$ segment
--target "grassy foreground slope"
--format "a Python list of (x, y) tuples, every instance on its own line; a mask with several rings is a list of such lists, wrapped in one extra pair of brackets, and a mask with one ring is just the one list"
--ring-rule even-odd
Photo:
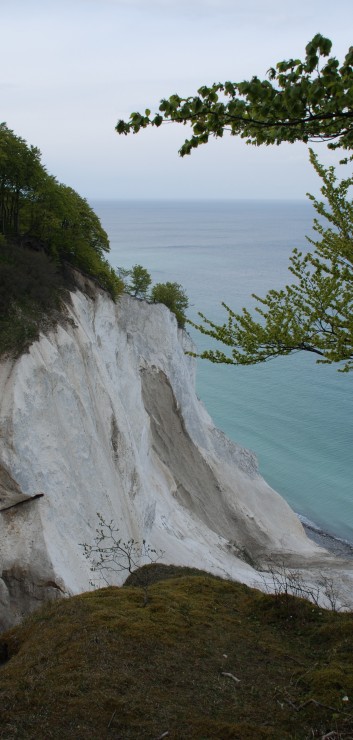
[(269, 596), (237, 583), (223, 581), (207, 575), (186, 576), (182, 575), (150, 584), (146, 606), (141, 587), (107, 588), (51, 604), (33, 615), (21, 625), (0, 637), (0, 738), (68, 738), (170, 739), (208, 738), (252, 740), (256, 738), (324, 738), (353, 738), (353, 615), (327, 612), (302, 600)]

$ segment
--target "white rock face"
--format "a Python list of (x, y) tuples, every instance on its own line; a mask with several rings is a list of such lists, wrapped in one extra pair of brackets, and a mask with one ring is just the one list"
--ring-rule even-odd
[(43, 600), (87, 590), (92, 574), (80, 543), (93, 543), (98, 511), (106, 521), (115, 520), (123, 539), (145, 540), (151, 546), (165, 551), (162, 562), (193, 566), (261, 588), (265, 582), (253, 566), (262, 567), (270, 557), (307, 571), (307, 577), (315, 580), (318, 568), (338, 577), (346, 598), (352, 587), (352, 565), (346, 561), (339, 562), (308, 539), (290, 506), (259, 476), (254, 455), (229, 441), (215, 426), (195, 394), (193, 361), (184, 354), (190, 340), (184, 331), (178, 330), (174, 316), (163, 305), (151, 305), (126, 296), (116, 305), (98, 288), (90, 298), (78, 291), (72, 294), (70, 313), (73, 322), (59, 327), (33, 344), (29, 352), (16, 361), (4, 361), (0, 366), (0, 629), (5, 629)]

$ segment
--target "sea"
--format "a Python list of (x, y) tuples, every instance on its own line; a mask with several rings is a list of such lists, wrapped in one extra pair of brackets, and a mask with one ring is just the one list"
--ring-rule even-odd
[[(261, 473), (268, 483), (286, 499), (304, 522), (337, 538), (353, 543), (353, 373), (339, 373), (336, 366), (318, 365), (314, 355), (301, 352), (249, 367), (216, 365), (204, 360), (197, 360), (197, 393), (217, 426), (236, 442), (256, 453)], [(296, 247), (305, 253), (311, 247), (306, 237), (315, 238), (313, 219), (316, 214), (310, 201), (261, 200), (145, 201), (92, 201), (92, 205), (109, 236), (111, 249), (108, 259), (114, 268), (129, 268), (138, 263), (147, 268), (154, 282), (178, 282), (189, 297), (188, 317), (197, 322), (199, 310), (214, 322), (223, 323), (227, 317), (221, 301), (237, 311), (244, 306), (254, 310), (256, 302), (252, 294), (264, 297), (269, 289), (282, 287), (294, 279), (288, 269), (290, 253)], [(189, 331), (198, 351), (212, 347), (211, 340), (189, 326)]]

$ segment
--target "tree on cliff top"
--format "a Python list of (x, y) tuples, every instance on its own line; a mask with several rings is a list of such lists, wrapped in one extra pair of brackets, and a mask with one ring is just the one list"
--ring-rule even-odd
[(188, 299), (186, 294), (181, 285), (175, 282), (168, 282), (164, 283), (158, 283), (153, 286), (151, 293), (151, 300), (156, 303), (161, 303), (167, 306), (176, 317), (179, 328), (184, 328), (186, 320), (185, 312), (188, 307)]
[[(324, 169), (311, 151), (310, 160), (323, 182), (322, 191), (328, 205), (309, 195), (319, 216), (326, 218), (330, 225), (325, 229), (317, 218), (313, 227), (320, 236), (318, 241), (308, 239), (315, 249), (311, 255), (294, 250), (289, 268), (297, 280), (280, 291), (271, 290), (264, 299), (254, 296), (260, 305), (256, 309), (260, 319), (256, 321), (246, 308), (238, 315), (223, 303), (228, 315), (225, 324), (217, 325), (201, 314), (204, 325), (194, 325), (202, 332), (224, 344), (230, 351), (230, 355), (218, 350), (203, 352), (201, 356), (214, 362), (236, 364), (253, 364), (300, 350), (316, 353), (321, 363), (344, 362), (343, 371), (353, 369), (353, 204), (347, 197), (353, 178), (347, 178), (337, 185), (333, 167)], [(322, 59), (329, 56), (332, 46), (331, 41), (318, 34), (308, 43), (304, 61), (293, 59), (280, 62), (268, 71), (268, 79), (261, 80), (257, 77), (239, 83), (227, 82), (200, 87), (196, 96), (183, 98), (176, 94), (162, 100), (155, 116), (147, 109), (144, 114), (132, 113), (128, 122), (119, 121), (115, 129), (121, 134), (136, 133), (150, 125), (159, 127), (164, 121), (191, 125), (192, 137), (186, 140), (179, 151), (182, 157), (208, 141), (210, 136), (222, 137), (226, 130), (253, 145), (324, 141), (332, 149), (342, 148), (350, 151), (353, 147), (353, 46), (348, 52), (342, 65), (332, 56), (323, 64)]]
[(39, 149), (28, 144), (2, 123), (0, 127), (0, 356), (7, 354), (19, 354), (37, 338), (41, 330), (46, 330), (62, 318), (65, 312), (63, 297), (72, 283), (74, 272), (66, 268), (70, 265), (93, 278), (115, 299), (123, 291), (123, 283), (103, 255), (109, 250), (109, 240), (97, 217), (85, 199), (72, 189), (58, 182), (55, 177), (48, 174), (42, 163)]
[(69, 263), (96, 279), (115, 299), (122, 291), (122, 283), (104, 257), (104, 253), (109, 251), (109, 240), (97, 216), (86, 200), (73, 189), (58, 182), (54, 176), (49, 175), (41, 161), (40, 149), (28, 145), (26, 141), (9, 129), (5, 123), (0, 123), (0, 233), (7, 242), (22, 245), (30, 244), (41, 250), (58, 265)]
[[(118, 272), (125, 281), (125, 291), (137, 298), (146, 299), (152, 280), (148, 270), (141, 265), (136, 264), (129, 270), (125, 270), (121, 268)], [(130, 283), (126, 282), (128, 278), (130, 278)]]

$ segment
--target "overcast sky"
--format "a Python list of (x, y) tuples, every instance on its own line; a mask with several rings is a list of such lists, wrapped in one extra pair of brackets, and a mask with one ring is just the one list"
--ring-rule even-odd
[[(317, 193), (317, 178), (308, 164), (306, 147), (301, 144), (267, 148), (250, 147), (234, 138), (215, 140), (181, 160), (177, 153), (188, 129), (169, 125), (157, 130), (146, 130), (136, 136), (120, 137), (113, 131), (117, 120), (128, 117), (130, 112), (148, 107), (155, 111), (161, 98), (176, 92), (182, 95), (192, 95), (200, 85), (228, 79), (239, 81), (255, 74), (263, 77), (270, 66), (285, 58), (303, 56), (306, 43), (318, 32), (333, 39), (333, 54), (341, 60), (353, 41), (353, 0), (301, 0), (280, 2), (272, 0), (10, 0), (0, 0), (1, 16), (0, 80), (2, 108), (0, 116), (16, 133), (41, 149), (44, 163), (50, 173), (88, 198), (303, 198), (308, 190)], [(327, 163), (332, 157), (321, 144), (321, 159)]]

